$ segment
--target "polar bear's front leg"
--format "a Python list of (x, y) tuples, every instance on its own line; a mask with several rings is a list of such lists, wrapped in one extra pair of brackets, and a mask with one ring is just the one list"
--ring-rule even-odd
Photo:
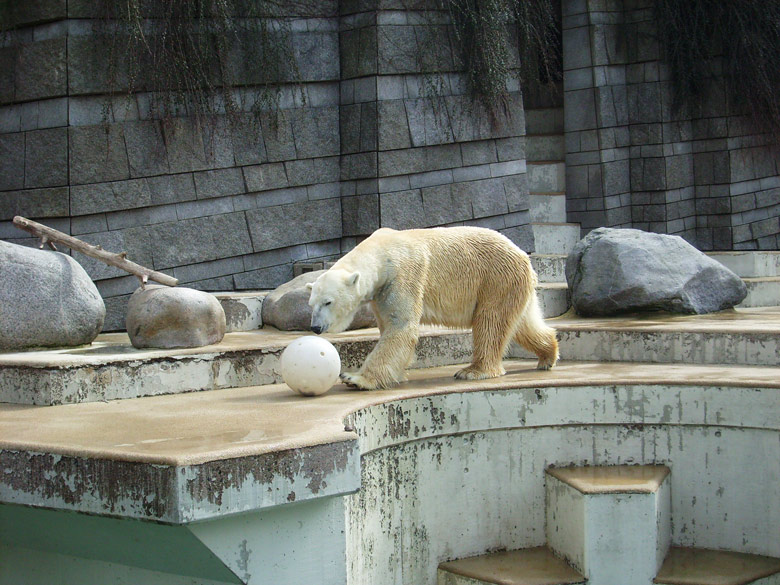
[(386, 328), (380, 336), (378, 343), (367, 357), (363, 365), (357, 373), (341, 373), (341, 379), (346, 383), (361, 389), (370, 390), (386, 388), (405, 380), (405, 370), (413, 358), (418, 336), (418, 327), (410, 325), (401, 329), (391, 328)]

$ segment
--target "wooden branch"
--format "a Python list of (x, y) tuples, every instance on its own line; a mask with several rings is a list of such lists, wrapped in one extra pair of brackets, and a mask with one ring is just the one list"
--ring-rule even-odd
[(53, 249), (53, 242), (60, 243), (74, 250), (101, 261), (109, 265), (117, 267), (139, 277), (142, 288), (146, 283), (148, 279), (169, 286), (174, 286), (178, 285), (178, 280), (165, 274), (147, 268), (126, 259), (126, 252), (112, 253), (61, 232), (17, 215), (13, 220), (13, 224), (41, 239), (41, 247), (48, 243)]

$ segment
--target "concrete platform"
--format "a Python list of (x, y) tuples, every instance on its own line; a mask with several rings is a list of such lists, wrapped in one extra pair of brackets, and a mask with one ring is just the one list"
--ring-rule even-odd
[[(280, 383), (279, 359), (284, 347), (305, 332), (283, 332), (270, 328), (255, 331), (227, 334), (221, 343), (205, 347), (174, 350), (138, 350), (132, 347), (126, 334), (102, 334), (88, 347), (0, 354), (0, 402), (47, 405), (109, 400)], [(558, 331), (562, 360), (757, 365), (780, 366), (780, 307), (768, 308), (740, 309), (702, 316), (659, 314), (592, 319), (566, 315), (549, 321)], [(471, 358), (471, 331), (423, 327), (413, 367), (420, 368), (465, 363)], [(365, 329), (327, 336), (341, 354), (342, 367), (348, 370), (358, 368), (379, 338), (377, 329)], [(512, 345), (509, 357), (527, 358), (531, 355)]]
[[(721, 423), (777, 429), (780, 425), (777, 396), (780, 391), (780, 368), (633, 364), (566, 363), (549, 372), (535, 370), (533, 361), (507, 361), (507, 375), (494, 380), (460, 381), (453, 378), (458, 365), (410, 371), (410, 381), (386, 391), (358, 392), (340, 385), (318, 398), (303, 398), (282, 384), (136, 399), (45, 407), (0, 404), (0, 503), (20, 504), (174, 523), (180, 523), (355, 491), (360, 485), (360, 457), (373, 449), (426, 436), (499, 428), (530, 428), (592, 423), (602, 399), (610, 403), (615, 388), (713, 388), (708, 411), (689, 406), (676, 424), (699, 424), (709, 416)], [(459, 412), (473, 399), (482, 405), (488, 392), (488, 404), (510, 399), (514, 407), (465, 411), (431, 423), (431, 399), (453, 397)], [(402, 423), (400, 411), (365, 417), (372, 408), (406, 404), (422, 400), (419, 420)], [(613, 419), (631, 424), (668, 421), (669, 413), (659, 405), (637, 419), (631, 409)], [(718, 397), (721, 391), (740, 398), (726, 403)], [(528, 411), (518, 420), (518, 407), (528, 403)]]
[(558, 330), (561, 353), (563, 359), (635, 362), (763, 365), (776, 366), (780, 364), (780, 307), (761, 307), (729, 310), (706, 315), (680, 315), (661, 313), (585, 319), (570, 313), (547, 321)]
[(676, 547), (672, 547), (663, 565), (656, 578), (655, 583), (667, 585), (744, 585), (751, 583), (758, 585), (773, 585), (780, 582), (780, 559), (763, 556), (724, 551)]
[(644, 466), (624, 466), (603, 467), (585, 466), (557, 468), (548, 468), (547, 473), (583, 494), (626, 493), (653, 493), (657, 490), (670, 471), (668, 467), (662, 465)]
[(514, 551), (506, 551), (442, 563), (438, 570), (438, 585), (561, 585), (585, 583), (585, 578), (566, 563), (557, 557), (545, 546)]

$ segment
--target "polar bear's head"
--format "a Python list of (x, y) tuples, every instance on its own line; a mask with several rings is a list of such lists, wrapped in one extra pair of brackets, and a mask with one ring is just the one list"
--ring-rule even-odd
[(350, 272), (340, 269), (330, 269), (323, 274), (314, 282), (307, 285), (311, 292), (309, 304), (312, 308), (311, 330), (317, 334), (328, 332), (338, 333), (346, 330), (351, 323), (362, 302), (361, 296), (358, 289), (358, 284), (360, 276), (359, 272)]

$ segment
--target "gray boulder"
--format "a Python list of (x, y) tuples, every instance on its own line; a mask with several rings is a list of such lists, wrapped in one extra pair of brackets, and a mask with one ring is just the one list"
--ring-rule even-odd
[(657, 310), (681, 313), (707, 313), (730, 308), (742, 301), (747, 293), (745, 284), (738, 276), (679, 237), (650, 233), (632, 229), (598, 228), (579, 241), (567, 258), (566, 275), (573, 308), (580, 316), (601, 316), (636, 311), (650, 311)]
[(132, 294), (128, 303), (126, 319), (126, 328), (132, 344), (137, 348), (180, 348), (199, 347), (220, 342), (224, 337), (226, 329), (226, 319), (224, 310), (215, 296), (208, 293), (184, 287), (171, 287), (156, 285), (148, 285), (143, 289), (139, 288)]
[[(312, 310), (308, 303), (310, 296), (310, 292), (305, 285), (313, 282), (326, 271), (320, 270), (305, 273), (282, 285), (267, 295), (263, 302), (262, 313), (262, 320), (264, 325), (270, 325), (282, 330), (310, 331)], [(348, 329), (356, 329), (376, 326), (376, 322), (373, 312), (367, 303), (359, 310)]]
[(91, 343), (102, 329), (106, 313), (105, 305), (95, 285), (81, 266), (69, 256), (58, 252), (36, 249), (0, 241), (0, 351), (18, 350), (39, 347), (77, 346)]

